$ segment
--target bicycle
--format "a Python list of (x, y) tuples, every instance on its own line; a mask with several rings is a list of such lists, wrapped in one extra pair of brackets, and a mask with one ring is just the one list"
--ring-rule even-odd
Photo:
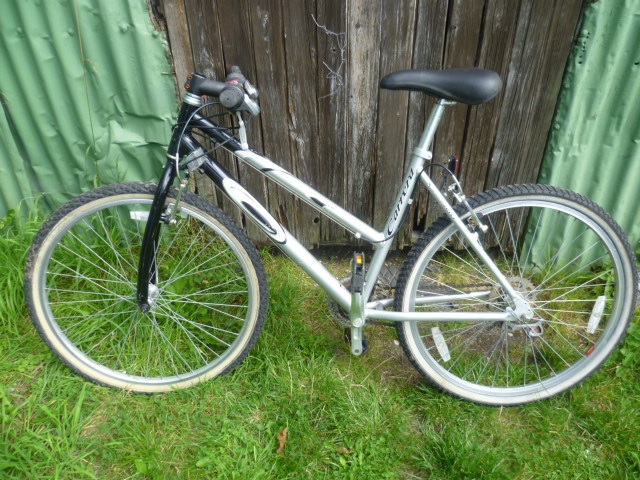
[[(395, 325), (405, 353), (420, 373), (437, 387), (460, 398), (487, 405), (516, 405), (548, 398), (581, 383), (602, 365), (622, 340), (635, 309), (637, 277), (635, 259), (627, 238), (611, 216), (589, 199), (569, 191), (545, 185), (520, 185), (498, 188), (467, 198), (456, 176), (457, 160), (442, 166), (449, 180), (441, 190), (431, 179), (432, 141), (445, 108), (456, 103), (475, 105), (488, 101), (499, 93), (502, 81), (496, 73), (485, 69), (413, 70), (392, 73), (381, 80), (380, 88), (420, 91), (436, 99), (431, 116), (413, 154), (384, 229), (377, 231), (248, 146), (244, 118), (258, 115), (257, 91), (235, 66), (224, 82), (190, 74), (159, 183), (127, 183), (104, 186), (71, 199), (48, 219), (35, 239), (27, 260), (25, 279), (26, 296), (33, 322), (48, 346), (73, 370), (98, 384), (144, 393), (171, 391), (228, 373), (249, 355), (264, 325), (269, 295), (265, 270), (255, 245), (226, 212), (187, 189), (189, 175), (196, 170), (209, 177), (240, 211), (319, 284), (342, 310), (350, 330), (352, 354), (361, 356), (365, 346), (363, 330), (372, 321)], [(367, 268), (363, 253), (355, 252), (350, 286), (343, 285), (290, 234), (215, 158), (215, 149), (223, 148), (375, 248)], [(377, 298), (372, 295), (384, 261), (405, 218), (419, 183), (446, 212), (424, 232), (411, 250), (399, 274), (394, 298)], [(223, 127), (204, 113), (205, 106), (219, 104), (236, 119), (237, 127)], [(195, 136), (207, 138), (214, 147), (206, 148)]]

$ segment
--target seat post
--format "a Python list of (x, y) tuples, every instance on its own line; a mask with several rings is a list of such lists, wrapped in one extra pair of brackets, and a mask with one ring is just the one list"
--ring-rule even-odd
[(451, 105), (455, 105), (456, 102), (440, 99), (439, 99), (433, 108), (430, 118), (426, 125), (419, 143), (414, 150), (413, 154), (427, 161), (431, 160), (432, 156), (431, 147), (435, 134), (443, 115), (445, 107)]

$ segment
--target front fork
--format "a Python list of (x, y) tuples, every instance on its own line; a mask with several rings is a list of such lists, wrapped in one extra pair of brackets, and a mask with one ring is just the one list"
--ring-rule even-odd
[(156, 254), (159, 240), (160, 230), (163, 219), (164, 208), (169, 191), (176, 177), (176, 168), (174, 162), (169, 161), (166, 165), (163, 174), (157, 187), (148, 217), (141, 250), (138, 269), (137, 296), (137, 302), (140, 309), (144, 314), (152, 308), (149, 302), (149, 288), (150, 284), (155, 285), (158, 280), (157, 275)]

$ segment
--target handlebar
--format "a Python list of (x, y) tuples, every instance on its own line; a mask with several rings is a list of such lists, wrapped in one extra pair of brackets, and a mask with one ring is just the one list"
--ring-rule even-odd
[(258, 92), (256, 88), (248, 82), (242, 73), (239, 67), (233, 65), (224, 82), (209, 79), (198, 73), (194, 73), (189, 75), (185, 84), (187, 92), (199, 96), (209, 96), (219, 98), (222, 105), (226, 108), (233, 112), (248, 111), (252, 116), (256, 116), (260, 113), (260, 109), (256, 101), (258, 97)]

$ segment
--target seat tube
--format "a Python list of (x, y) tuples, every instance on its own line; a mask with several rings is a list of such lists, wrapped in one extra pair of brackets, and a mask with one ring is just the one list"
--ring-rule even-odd
[[(367, 279), (376, 278), (381, 270), (388, 252), (392, 245), (397, 231), (401, 226), (405, 217), (406, 210), (412, 202), (412, 193), (421, 176), (424, 172), (424, 164), (432, 158), (430, 148), (436, 131), (443, 115), (446, 106), (453, 103), (443, 100), (439, 100), (432, 110), (431, 116), (424, 130), (418, 145), (414, 150), (409, 164), (392, 210), (385, 225), (383, 232), (386, 239), (376, 245), (376, 250), (367, 273)], [(376, 283), (368, 281), (365, 291), (365, 298), (369, 298)]]
[(408, 167), (400, 190), (396, 198), (396, 201), (387, 221), (384, 232), (386, 238), (390, 238), (395, 235), (403, 220), (405, 211), (410, 203), (410, 199), (415, 186), (424, 170), (424, 163), (432, 159), (432, 154), (430, 150), (434, 136), (443, 114), (446, 104), (444, 100), (440, 100), (434, 107), (430, 119), (425, 128), (419, 143), (415, 148)]

